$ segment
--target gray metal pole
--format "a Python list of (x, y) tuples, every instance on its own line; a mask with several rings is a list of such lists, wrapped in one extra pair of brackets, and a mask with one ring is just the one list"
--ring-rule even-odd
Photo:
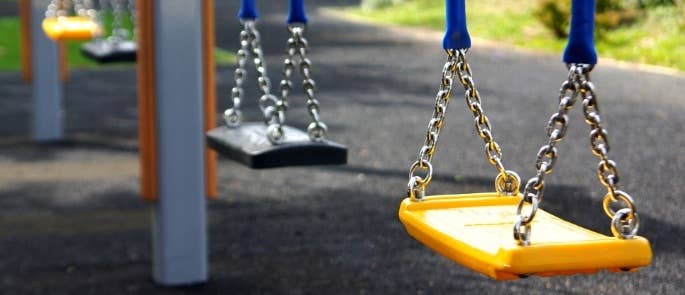
[(41, 23), (44, 18), (47, 6), (49, 1), (43, 0), (31, 0), (31, 46), (33, 62), (32, 68), (33, 76), (33, 107), (32, 132), (34, 140), (39, 141), (50, 141), (63, 139), (63, 99), (62, 86), (59, 74), (59, 53), (57, 43), (47, 38), (42, 30)]
[(158, 199), (153, 208), (153, 271), (156, 282), (165, 285), (186, 285), (206, 282), (208, 276), (208, 244), (205, 184), (205, 150), (203, 128), (203, 98), (202, 1), (174, 0), (154, 0), (153, 13), (155, 67), (158, 182)]

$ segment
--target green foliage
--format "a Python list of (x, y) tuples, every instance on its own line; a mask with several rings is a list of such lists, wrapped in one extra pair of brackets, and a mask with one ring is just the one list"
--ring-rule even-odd
[(570, 22), (570, 4), (571, 0), (539, 0), (539, 6), (533, 12), (534, 16), (558, 38), (563, 38), (567, 36)]
[(405, 0), (362, 0), (361, 5), (362, 9), (367, 10), (371, 10), (389, 7), (393, 5), (401, 4)]
[(641, 9), (668, 5), (682, 5), (683, 0), (631, 0), (631, 2), (635, 2)]
[(4, 18), (0, 18), (0, 36), (3, 36), (0, 39), (0, 70), (19, 70), (20, 68), (19, 28), (19, 24), (16, 19)]
[[(596, 3), (596, 26), (600, 39), (607, 32), (615, 29), (621, 26), (634, 23), (640, 15), (639, 11), (633, 6), (623, 4), (622, 0), (598, 0)], [(538, 0), (538, 6), (533, 10), (533, 15), (558, 38), (563, 38), (567, 37), (570, 20), (571, 0)]]

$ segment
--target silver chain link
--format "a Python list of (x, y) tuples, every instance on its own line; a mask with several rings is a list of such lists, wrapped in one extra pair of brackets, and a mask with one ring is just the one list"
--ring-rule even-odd
[(83, 17), (89, 17), (88, 14), (88, 12), (82, 0), (74, 0), (73, 3), (73, 9), (76, 16)]
[(265, 124), (269, 125), (267, 132), (267, 136), (270, 142), (274, 144), (281, 143), (284, 139), (284, 133), (281, 127), (285, 120), (285, 105), (275, 96), (270, 93), (271, 84), (266, 71), (266, 66), (259, 33), (257, 29), (254, 20), (242, 20), (243, 25), (243, 29), (240, 34), (241, 49), (238, 50), (238, 67), (234, 73), (235, 85), (232, 92), (233, 107), (228, 109), (224, 112), (224, 120), (227, 126), (233, 128), (239, 126), (242, 120), (242, 114), (240, 110), (241, 102), (244, 97), (243, 83), (246, 76), (246, 62), (251, 55), (256, 69), (258, 87), (261, 93), (259, 104), (260, 108), (264, 115)]
[(131, 26), (131, 31), (132, 35), (131, 37), (134, 42), (137, 38), (137, 23), (136, 4), (136, 0), (128, 0), (128, 9)]
[(61, 7), (60, 6), (60, 1), (58, 0), (51, 0), (46, 10), (45, 17), (50, 18), (59, 16), (58, 13)]
[[(601, 159), (598, 169), (598, 175), (601, 181), (609, 191), (605, 197), (603, 203), (605, 212), (612, 218), (611, 227), (613, 235), (621, 238), (630, 239), (636, 235), (639, 225), (639, 220), (632, 198), (626, 193), (615, 189), (618, 182), (618, 173), (615, 163), (607, 158), (609, 149), (607, 131), (602, 127), (593, 83), (589, 81), (589, 74), (593, 67), (589, 65), (571, 64), (568, 77), (562, 84), (560, 91), (558, 111), (550, 117), (547, 127), (548, 143), (538, 151), (536, 163), (537, 174), (527, 182), (523, 192), (523, 197), (517, 207), (514, 228), (514, 237), (520, 244), (525, 246), (530, 244), (531, 232), (531, 225), (542, 200), (545, 186), (545, 175), (550, 174), (558, 157), (556, 145), (563, 140), (568, 126), (568, 113), (573, 107), (579, 95), (583, 98), (583, 111), (587, 124), (591, 126), (590, 138), (592, 150)], [(615, 211), (610, 207), (612, 203), (621, 203), (625, 205), (622, 209)], [(525, 207), (530, 207), (526, 212)]]
[(466, 50), (461, 50), (457, 52), (457, 72), (459, 76), (459, 80), (464, 88), (467, 107), (472, 113), (474, 117), (475, 128), (478, 135), (485, 142), (484, 151), (489, 163), (495, 167), (499, 173), (495, 182), (496, 190), (500, 193), (504, 195), (510, 196), (518, 194), (520, 183), (520, 177), (515, 172), (506, 170), (502, 162), (502, 150), (500, 146), (494, 139), (490, 122), (483, 109), (480, 95), (475, 85), (473, 78), (471, 69), (466, 59)]
[(97, 12), (93, 8), (93, 0), (51, 0), (46, 9), (45, 17), (66, 17), (70, 15), (72, 11), (75, 16), (86, 17), (95, 20), (97, 16)]
[[(431, 162), (437, 147), (438, 140), (444, 121), (454, 82), (455, 77), (459, 79), (466, 91), (467, 105), (476, 117), (476, 128), (479, 134), (486, 142), (486, 155), (490, 163), (496, 166), (500, 172), (495, 181), (495, 186), (498, 193), (504, 195), (517, 195), (520, 180), (516, 172), (505, 170), (501, 162), (501, 150), (493, 138), (489, 122), (483, 111), (479, 94), (475, 87), (469, 65), (465, 58), (466, 50), (451, 50), (447, 50), (448, 59), (443, 68), (440, 87), (436, 96), (433, 114), (428, 126), (425, 141), (418, 154), (418, 160), (413, 163), (410, 168), (408, 187), (408, 197), (418, 202), (424, 198), (426, 189), (432, 179), (433, 169)], [(419, 169), (426, 172), (424, 176), (415, 175)]]
[[(639, 228), (639, 219), (634, 202), (631, 196), (625, 192), (618, 189), (619, 177), (617, 164), (608, 157), (609, 149), (608, 133), (601, 123), (600, 113), (594, 84), (590, 80), (589, 73), (591, 69), (584, 71), (578, 76), (580, 88), (579, 89), (583, 104), (583, 112), (586, 124), (590, 127), (590, 140), (592, 152), (600, 159), (598, 167), (597, 175), (601, 183), (605, 186), (608, 191), (603, 200), (603, 209), (611, 220), (611, 230), (614, 236), (624, 239), (631, 239), (636, 236)], [(611, 205), (621, 208), (615, 211)]]
[[(104, 30), (105, 24), (105, 19), (107, 10), (108, 2), (107, 0), (99, 0), (98, 3), (98, 10), (96, 14), (95, 20), (100, 27)], [(96, 38), (100, 39), (103, 39), (105, 34), (103, 33)]]
[(63, 0), (61, 1), (57, 1), (59, 2), (58, 6), (57, 15), (59, 17), (65, 17), (69, 16), (70, 12), (69, 10), (72, 8), (72, 1), (70, 0)]
[(287, 108), (287, 99), (293, 88), (291, 77), (297, 65), (299, 65), (300, 73), (303, 79), (302, 83), (304, 92), (307, 97), (307, 109), (312, 121), (309, 125), (307, 131), (309, 137), (311, 141), (319, 142), (324, 141), (327, 133), (327, 127), (320, 119), (319, 103), (315, 96), (316, 84), (312, 76), (311, 68), (312, 64), (311, 60), (307, 58), (308, 42), (304, 36), (305, 26), (289, 26), (289, 31), (292, 36), (288, 39), (287, 52), (288, 56), (284, 61), (283, 73), (284, 77), (280, 84), (281, 96), (281, 100)]
[(110, 39), (114, 42), (119, 42), (128, 39), (128, 32), (123, 27), (123, 22), (122, 15), (124, 10), (122, 1), (126, 0), (112, 0), (111, 3), (113, 17), (112, 26), (112, 31)]

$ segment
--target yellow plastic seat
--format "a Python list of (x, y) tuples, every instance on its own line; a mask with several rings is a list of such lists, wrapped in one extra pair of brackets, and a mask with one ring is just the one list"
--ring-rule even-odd
[(627, 271), (648, 265), (653, 257), (649, 242), (645, 238), (637, 237), (628, 240), (603, 235), (570, 223), (539, 209), (533, 222), (534, 233), (529, 246), (519, 246), (512, 235), (514, 217), (520, 197), (509, 197), (499, 196), (494, 192), (477, 194), (430, 196), (419, 202), (407, 198), (400, 204), (399, 217), (410, 235), (427, 246), (450, 259), (471, 269), (498, 280), (510, 280), (532, 275), (549, 276), (596, 272), (600, 270), (619, 271)]
[(98, 36), (101, 32), (100, 26), (90, 18), (86, 17), (73, 16), (71, 17), (49, 17), (44, 19), (42, 23), (42, 27), (47, 37), (55, 41), (70, 40), (89, 40)]

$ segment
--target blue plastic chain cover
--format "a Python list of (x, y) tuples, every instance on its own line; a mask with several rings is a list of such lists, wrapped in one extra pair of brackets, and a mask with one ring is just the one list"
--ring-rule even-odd
[(260, 16), (259, 15), (256, 8), (255, 0), (242, 0), (241, 5), (241, 7), (239, 11), (238, 16), (240, 19), (252, 19), (252, 20), (256, 19)]
[(564, 52), (563, 59), (565, 63), (589, 64), (593, 65), (597, 63), (597, 55), (594, 43), (594, 36), (595, 0), (572, 0), (571, 21), (570, 30), (567, 47)]
[(471, 47), (471, 42), (466, 23), (466, 7), (465, 0), (446, 0), (446, 32), (443, 41), (443, 49), (453, 49), (457, 50), (462, 49), (467, 49)]
[(290, 24), (298, 23), (307, 24), (308, 20), (306, 14), (304, 6), (304, 0), (290, 0), (290, 7), (289, 14), (287, 19), (287, 23)]

